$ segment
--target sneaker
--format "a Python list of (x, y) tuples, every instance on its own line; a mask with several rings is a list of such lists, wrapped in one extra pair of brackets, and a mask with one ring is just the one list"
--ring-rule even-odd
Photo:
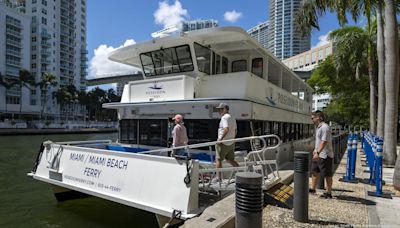
[(315, 189), (311, 189), (310, 187), (309, 192), (309, 193), (316, 194), (316, 190)]
[(213, 184), (217, 184), (215, 183), (219, 184), (223, 181), (219, 178), (218, 177), (214, 177), (211, 181), (210, 183)]
[(331, 193), (328, 193), (327, 192), (323, 193), (321, 196), (320, 194), (320, 198), (323, 198), (328, 199), (328, 198), (332, 199), (332, 197)]

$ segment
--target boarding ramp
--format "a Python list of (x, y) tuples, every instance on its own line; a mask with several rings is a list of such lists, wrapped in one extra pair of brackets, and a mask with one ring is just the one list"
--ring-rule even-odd
[[(139, 152), (141, 154), (152, 154), (163, 155), (165, 156), (174, 149), (184, 149), (186, 156), (178, 156), (177, 159), (190, 160), (193, 153), (195, 153), (196, 149), (208, 147), (208, 151), (211, 162), (199, 162), (199, 192), (213, 192), (219, 194), (231, 192), (235, 190), (235, 175), (239, 172), (248, 172), (248, 171), (260, 173), (263, 177), (263, 187), (266, 191), (268, 189), (280, 181), (279, 170), (276, 160), (281, 142), (280, 138), (275, 135), (264, 135), (262, 136), (255, 136), (226, 140), (195, 144), (171, 148), (168, 148)], [(225, 142), (230, 143), (249, 142), (251, 143), (253, 150), (249, 152), (243, 151), (235, 151), (235, 159), (239, 165), (238, 167), (229, 166), (231, 167), (215, 168), (213, 161), (213, 151), (212, 149), (216, 144)], [(274, 145), (270, 145), (271, 141), (276, 143)]]

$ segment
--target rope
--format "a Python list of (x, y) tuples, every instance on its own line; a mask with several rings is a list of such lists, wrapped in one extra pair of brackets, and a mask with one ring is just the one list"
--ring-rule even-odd
[(173, 220), (173, 219), (177, 218), (175, 219), (180, 219), (181, 215), (182, 215), (182, 211), (181, 211), (174, 209), (171, 216), (170, 220), (162, 227), (165, 228), (166, 228), (170, 226), (170, 224)]
[[(192, 165), (189, 165), (189, 161), (193, 160), (192, 159), (191, 157), (186, 157), (186, 167), (187, 173), (184, 179), (184, 183), (187, 185), (189, 185), (191, 182), (190, 172), (191, 170), (191, 166)], [(191, 161), (190, 163), (191, 164)]]

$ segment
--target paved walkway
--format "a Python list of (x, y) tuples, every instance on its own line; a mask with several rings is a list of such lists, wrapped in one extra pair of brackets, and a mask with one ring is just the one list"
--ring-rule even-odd
[[(394, 168), (387, 168), (383, 167), (383, 180), (387, 183), (383, 187), (383, 192), (392, 193), (392, 199), (388, 199), (384, 198), (370, 196), (369, 197), (367, 193), (365, 198), (376, 203), (368, 207), (369, 221), (369, 226), (392, 227), (400, 227), (400, 218), (399, 220), (400, 212), (400, 193), (395, 191), (392, 186), (393, 186), (393, 178)], [(365, 185), (365, 191), (376, 191), (376, 186), (371, 186)], [(367, 178), (369, 174), (365, 173), (364, 177)]]

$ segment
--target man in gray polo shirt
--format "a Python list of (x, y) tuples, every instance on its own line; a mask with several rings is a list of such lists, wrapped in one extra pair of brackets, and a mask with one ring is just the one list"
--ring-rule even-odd
[(332, 140), (332, 136), (331, 131), (329, 125), (324, 122), (324, 116), (321, 111), (317, 111), (312, 113), (311, 118), (312, 122), (316, 125), (316, 129), (315, 148), (313, 152), (312, 166), (311, 170), (312, 174), (312, 185), (310, 189), (310, 193), (315, 193), (315, 189), (320, 176), (325, 177), (326, 183), (326, 192), (320, 197), (327, 198), (332, 198), (331, 192), (332, 188), (332, 179), (333, 173), (332, 166), (334, 154), (333, 153)]

